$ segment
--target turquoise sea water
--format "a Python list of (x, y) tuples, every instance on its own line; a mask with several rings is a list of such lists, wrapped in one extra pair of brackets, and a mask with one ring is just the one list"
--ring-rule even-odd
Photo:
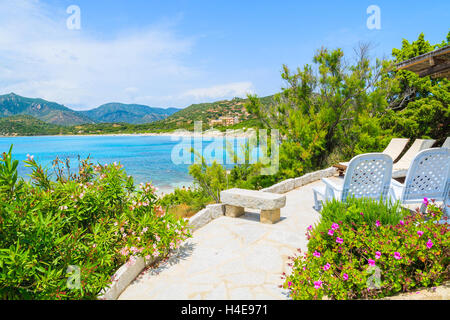
[[(150, 181), (164, 192), (168, 192), (177, 187), (192, 185), (192, 180), (188, 173), (189, 164), (182, 163), (178, 164), (173, 162), (172, 150), (180, 146), (183, 140), (183, 149), (192, 142), (192, 146), (201, 141), (203, 151), (214, 141), (210, 138), (198, 138), (162, 136), (40, 136), (38, 137), (0, 137), (0, 153), (8, 151), (11, 144), (13, 144), (13, 155), (14, 159), (20, 160), (19, 174), (26, 179), (30, 171), (23, 163), (28, 154), (33, 155), (38, 162), (48, 168), (49, 172), (53, 172), (51, 163), (57, 156), (63, 160), (70, 157), (72, 170), (78, 168), (78, 156), (85, 158), (90, 155), (92, 162), (101, 164), (117, 162), (123, 164), (127, 174), (132, 175), (137, 183)], [(237, 147), (245, 139), (237, 138), (235, 142), (235, 150), (241, 149)], [(203, 154), (207, 159), (212, 160), (211, 154)]]

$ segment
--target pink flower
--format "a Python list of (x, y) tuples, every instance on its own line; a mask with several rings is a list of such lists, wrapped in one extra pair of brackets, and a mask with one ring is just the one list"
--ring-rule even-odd
[(368, 262), (369, 265), (371, 266), (375, 266), (375, 261), (373, 259), (369, 259)]
[(94, 244), (92, 246), (93, 248), (97, 248), (95, 247), (98, 245)]
[(377, 259), (379, 259), (381, 256), (381, 252), (377, 251), (375, 257)]
[(360, 212), (360, 215), (363, 216), (364, 215), (363, 212)]
[(428, 198), (424, 197), (423, 201), (423, 205), (424, 203), (427, 207), (429, 203)]
[(331, 265), (328, 263), (327, 263), (323, 266), (323, 270), (324, 270), (326, 271), (330, 269)]
[(289, 281), (288, 283), (288, 287), (292, 286), (292, 282)]
[(312, 230), (312, 225), (311, 225), (309, 226), (308, 226), (307, 230)]
[(344, 273), (343, 276), (344, 281), (348, 280), (348, 274)]
[(381, 224), (379, 220), (376, 220), (376, 225), (378, 228)]
[(404, 226), (402, 225), (404, 225), (404, 221), (402, 220), (399, 221), (400, 225)]
[(314, 255), (312, 256), (319, 257), (321, 256), (320, 252), (316, 251), (312, 254)]
[(136, 260), (136, 258), (134, 257), (130, 257), (130, 258), (126, 264), (128, 265), (126, 266), (130, 266), (135, 264)]
[(402, 258), (399, 252), (395, 252), (394, 254), (394, 258), (398, 260), (401, 259), (402, 259)]
[(333, 236), (334, 232), (335, 231), (331, 229), (328, 231), (328, 235)]
[(121, 249), (120, 254), (124, 256), (127, 256), (129, 252), (127, 248), (125, 247)]
[(417, 233), (419, 236), (420, 237), (425, 233), (422, 231), (417, 231)]
[(336, 241), (337, 243), (342, 244), (343, 243), (343, 239), (338, 237), (337, 236)]
[(151, 256), (150, 255), (146, 255), (145, 258), (146, 260), (150, 260)]
[(336, 223), (333, 223), (331, 227), (333, 230), (337, 230), (339, 227), (340, 226)]
[(432, 239), (428, 239), (428, 240), (426, 244), (427, 248), (429, 249), (433, 246), (433, 242), (430, 240)]
[(133, 245), (130, 249), (130, 251), (134, 252), (132, 253), (137, 253), (138, 251), (139, 250), (135, 247)]
[(323, 282), (319, 280), (320, 281), (315, 281), (314, 283), (314, 287), (315, 289), (319, 289), (323, 286), (322, 285)]

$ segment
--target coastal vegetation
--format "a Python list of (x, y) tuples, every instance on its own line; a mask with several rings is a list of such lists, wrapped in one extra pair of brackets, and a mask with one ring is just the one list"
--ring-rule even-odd
[(127, 176), (122, 166), (116, 163), (94, 165), (88, 158), (81, 161), (77, 172), (70, 172), (70, 163), (55, 159), (52, 172), (38, 164), (31, 155), (24, 163), (32, 169), (30, 182), (25, 181), (17, 175), (18, 161), (13, 159), (12, 148), (2, 154), (0, 161), (0, 270), (0, 298), (5, 299), (94, 299), (116, 279), (111, 278), (123, 263), (134, 264), (137, 256), (143, 257), (147, 260), (166, 257), (171, 251), (179, 247), (181, 242), (191, 236), (186, 221), (166, 212), (159, 203), (153, 186), (149, 183), (135, 187), (132, 176)]
[(437, 206), (425, 198), (424, 203), (427, 207), (427, 212), (422, 215), (419, 211), (412, 213), (397, 206), (388, 206), (382, 202), (365, 199), (351, 199), (344, 203), (336, 201), (328, 202), (321, 212), (321, 220), (316, 226), (309, 226), (306, 235), (308, 239), (308, 252), (290, 257), (291, 274), (285, 277), (284, 288), (288, 289), (291, 297), (295, 300), (321, 300), (325, 297), (329, 299), (370, 299), (391, 296), (399, 292), (409, 292), (422, 287), (435, 287), (449, 279), (450, 241), (448, 225), (439, 223), (443, 213)]

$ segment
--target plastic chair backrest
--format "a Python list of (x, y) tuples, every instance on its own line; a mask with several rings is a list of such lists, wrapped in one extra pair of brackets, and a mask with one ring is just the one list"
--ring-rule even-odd
[(345, 175), (341, 201), (346, 201), (348, 196), (353, 196), (357, 198), (366, 197), (377, 199), (381, 198), (386, 199), (388, 195), (392, 173), (393, 161), (390, 156), (382, 153), (369, 153), (354, 157), (350, 162)]

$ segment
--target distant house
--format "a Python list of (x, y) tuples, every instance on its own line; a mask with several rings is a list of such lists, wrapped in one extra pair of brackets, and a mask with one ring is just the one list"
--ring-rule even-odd
[(214, 119), (209, 121), (209, 125), (211, 126), (220, 125), (218, 126), (222, 125), (222, 120), (218, 119)]
[(225, 116), (223, 116), (218, 119), (214, 119), (209, 121), (209, 125), (212, 126), (216, 125), (229, 126), (234, 124), (239, 123), (239, 118), (237, 117)]

